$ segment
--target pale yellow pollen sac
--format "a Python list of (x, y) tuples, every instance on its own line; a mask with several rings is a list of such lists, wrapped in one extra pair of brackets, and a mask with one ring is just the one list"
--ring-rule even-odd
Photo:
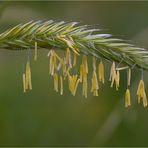
[(116, 89), (118, 92), (120, 80), (120, 74), (118, 69), (116, 72), (115, 82), (116, 84)]
[(55, 72), (56, 69), (57, 71), (57, 59), (56, 54), (54, 50), (51, 50), (50, 54), (49, 67), (49, 74), (51, 74), (53, 76)]
[(34, 61), (37, 61), (37, 42), (35, 42), (35, 50), (34, 57)]
[(69, 67), (72, 68), (72, 64), (71, 53), (69, 48), (67, 48), (66, 51), (66, 57), (65, 61), (66, 59), (66, 65), (67, 63)]
[(127, 87), (125, 95), (125, 107), (127, 107), (131, 106), (131, 98), (130, 91)]
[(131, 68), (129, 68), (128, 71), (128, 86), (130, 86), (131, 80)]
[(105, 80), (104, 75), (104, 65), (102, 61), (99, 63), (98, 69), (99, 79), (100, 83), (101, 81), (104, 85)]
[(87, 80), (87, 76), (86, 74), (83, 78), (82, 90), (82, 94), (86, 99), (87, 97), (87, 91), (88, 87)]
[(93, 72), (92, 78), (92, 82), (91, 93), (92, 91), (94, 96), (98, 96), (98, 92), (99, 88), (97, 77), (95, 69)]
[(64, 78), (64, 80), (67, 75), (67, 70), (65, 60), (66, 59), (62, 59), (61, 62), (62, 67), (62, 71)]
[(79, 82), (80, 84), (80, 79), (77, 79), (74, 89), (73, 94), (73, 96), (75, 96), (78, 86)]
[(147, 97), (145, 92), (145, 88), (144, 81), (142, 80), (140, 80), (137, 91), (138, 101), (139, 104), (142, 99), (143, 105), (145, 108), (147, 105)]
[(63, 78), (60, 74), (60, 95), (63, 95)]
[(79, 82), (80, 82), (80, 79), (77, 78), (77, 75), (72, 75), (72, 77), (69, 73), (68, 75), (68, 79), (69, 89), (73, 96), (75, 96)]
[(73, 58), (73, 66), (76, 66), (77, 60), (77, 55), (78, 54), (74, 53)]
[(83, 80), (84, 72), (84, 65), (82, 63), (80, 66), (80, 82), (84, 81)]
[(23, 80), (23, 91), (25, 94), (26, 90), (26, 80), (25, 73), (23, 73), (23, 78), (22, 76)]
[(54, 89), (57, 93), (58, 91), (58, 74), (56, 73), (55, 72), (53, 76), (54, 80)]
[(88, 73), (88, 67), (87, 56), (85, 55), (83, 55), (82, 59), (82, 63), (84, 66), (86, 73), (87, 75)]
[(82, 84), (82, 95), (86, 97), (87, 99), (87, 71), (86, 73), (87, 68), (86, 70), (84, 64), (81, 64), (80, 67), (80, 81)]
[(25, 79), (25, 86), (26, 84), (25, 89), (28, 90), (26, 89), (32, 90), (32, 86), (31, 73), (30, 62), (28, 61), (26, 65)]
[(87, 84), (88, 86), (87, 81), (88, 68), (87, 57), (86, 55), (83, 55), (82, 60), (82, 64), (80, 66), (80, 81), (82, 84), (82, 94), (86, 99), (87, 97), (87, 91), (88, 87)]
[(109, 80), (111, 81), (111, 87), (113, 87), (115, 80), (116, 82), (117, 77), (115, 65), (115, 62), (113, 62), (111, 68), (110, 72), (110, 76)]

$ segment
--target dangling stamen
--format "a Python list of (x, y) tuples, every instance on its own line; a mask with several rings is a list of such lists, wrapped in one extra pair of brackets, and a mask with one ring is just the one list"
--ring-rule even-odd
[(117, 70), (115, 79), (116, 87), (117, 92), (118, 91), (120, 79), (120, 74), (118, 70)]
[(127, 87), (125, 95), (125, 107), (127, 107), (131, 105), (131, 98), (130, 91), (129, 86), (130, 88), (131, 74), (131, 70), (129, 67), (127, 75)]
[(116, 73), (115, 62), (113, 62), (111, 68), (110, 72), (110, 76), (109, 80), (111, 81), (111, 86), (112, 88), (115, 81), (116, 77)]
[(76, 82), (73, 94), (75, 96), (79, 82), (80, 82), (80, 79), (77, 79), (77, 82)]
[(130, 94), (130, 90), (127, 88), (125, 96), (125, 107), (127, 107), (131, 105), (131, 99)]
[(81, 64), (80, 67), (80, 82), (84, 81), (83, 80), (84, 74), (84, 64)]
[(87, 81), (87, 73), (83, 78), (83, 83), (82, 90), (82, 94), (86, 99), (87, 97), (87, 86), (88, 88), (87, 84), (88, 86)]
[[(88, 75), (88, 67), (87, 56), (85, 55), (83, 55), (82, 59), (82, 63), (84, 66), (86, 72)], [(94, 64), (95, 64), (95, 63), (94, 62)]]
[(104, 77), (104, 66), (102, 60), (99, 64), (98, 69), (99, 77), (99, 81), (103, 83), (103, 85), (105, 80)]
[(98, 92), (99, 86), (97, 78), (96, 69), (96, 59), (97, 58), (93, 57), (93, 69), (92, 82), (91, 93), (92, 91), (94, 96), (98, 96)]
[(27, 89), (32, 90), (32, 86), (31, 77), (31, 73), (30, 62), (28, 60), (26, 66), (26, 71), (25, 75), (26, 77), (26, 83), (25, 81), (26, 87), (26, 91)]
[(99, 87), (97, 77), (95, 69), (93, 72), (92, 79), (92, 84), (91, 93), (92, 91), (94, 96), (98, 96), (98, 91)]
[(66, 59), (66, 65), (67, 63), (69, 67), (72, 68), (71, 53), (69, 48), (67, 48), (66, 51), (66, 57), (65, 61)]
[(26, 91), (26, 82), (25, 73), (23, 73), (23, 88), (24, 94)]
[(68, 79), (69, 89), (71, 92), (73, 96), (75, 96), (78, 85), (80, 81), (80, 79), (77, 79), (77, 75), (75, 75), (71, 76), (68, 72)]
[(63, 78), (64, 77), (60, 76), (60, 94), (63, 95)]
[(57, 93), (58, 91), (58, 77), (57, 73), (54, 73), (53, 77), (54, 79), (54, 89)]
[(146, 107), (147, 105), (147, 97), (145, 92), (145, 88), (144, 81), (142, 80), (140, 80), (137, 91), (138, 101), (139, 104), (142, 98), (143, 104), (143, 106)]
[(53, 58), (53, 50), (50, 50), (49, 54), (50, 52), (49, 57), (50, 57), (49, 60), (49, 74), (51, 74), (51, 76), (54, 69)]
[(82, 60), (82, 64), (80, 66), (80, 82), (82, 82), (82, 95), (86, 97), (87, 99), (87, 79), (88, 69), (87, 56), (85, 55), (83, 55)]
[(54, 50), (51, 50), (50, 54), (49, 67), (49, 74), (51, 74), (53, 76), (55, 72), (56, 69), (57, 71), (57, 58), (56, 54)]
[(34, 57), (34, 61), (38, 60), (37, 59), (37, 42), (35, 42), (35, 50)]

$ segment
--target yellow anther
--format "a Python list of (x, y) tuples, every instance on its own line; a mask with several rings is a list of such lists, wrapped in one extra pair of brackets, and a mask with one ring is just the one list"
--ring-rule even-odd
[(130, 86), (131, 80), (131, 69), (129, 67), (128, 72), (128, 86)]
[(60, 94), (63, 95), (63, 78), (64, 77), (60, 76)]
[(65, 61), (66, 59), (66, 65), (67, 63), (69, 67), (72, 68), (72, 64), (71, 53), (69, 48), (67, 48), (66, 51), (66, 57)]
[(99, 87), (97, 77), (95, 69), (93, 72), (92, 78), (92, 82), (91, 93), (92, 91), (94, 96), (98, 96), (98, 91)]
[(71, 76), (68, 72), (68, 79), (69, 89), (73, 96), (75, 96), (78, 85), (80, 81), (80, 79), (77, 79), (77, 75), (73, 75)]
[(99, 81), (103, 83), (103, 85), (105, 81), (104, 76), (104, 65), (102, 61), (99, 63), (98, 69), (99, 77)]
[(28, 61), (26, 65), (26, 70), (25, 74), (26, 78), (25, 81), (26, 79), (25, 83), (26, 87), (25, 86), (26, 90), (28, 90), (26, 89), (32, 90), (32, 84), (31, 77), (31, 73), (30, 62)]
[(109, 80), (111, 81), (111, 87), (113, 87), (116, 77), (116, 73), (115, 62), (113, 62), (111, 68), (110, 72), (110, 76)]
[(137, 91), (138, 101), (139, 104), (142, 98), (143, 104), (143, 106), (146, 107), (147, 105), (147, 97), (145, 92), (145, 88), (144, 81), (142, 80), (140, 80)]
[(84, 66), (86, 72), (88, 75), (88, 67), (87, 56), (85, 55), (83, 55), (82, 59), (82, 63)]
[(127, 107), (131, 105), (131, 102), (130, 91), (131, 90), (127, 89), (125, 95), (125, 107)]
[(23, 73), (23, 78), (22, 76), (23, 80), (23, 90), (25, 94), (26, 91), (26, 82), (25, 73)]
[(115, 79), (116, 87), (117, 92), (118, 91), (120, 79), (120, 74), (118, 70), (117, 70)]

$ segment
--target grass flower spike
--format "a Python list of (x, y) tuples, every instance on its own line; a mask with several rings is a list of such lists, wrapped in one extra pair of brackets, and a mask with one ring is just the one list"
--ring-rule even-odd
[[(112, 64), (110, 71), (110, 75), (111, 87), (116, 86), (116, 90), (119, 90), (120, 76), (121, 71), (128, 69), (127, 80), (127, 86), (125, 94), (125, 108), (131, 105), (130, 89), (131, 79), (131, 75), (133, 68), (137, 68), (141, 70), (148, 70), (148, 51), (143, 48), (137, 47), (121, 39), (118, 39), (113, 36), (109, 34), (103, 34), (101, 30), (85, 25), (80, 25), (76, 22), (53, 21), (52, 20), (48, 21), (31, 21), (24, 24), (23, 23), (11, 28), (0, 34), (0, 48), (4, 49), (15, 50), (27, 50), (34, 49), (34, 61), (38, 60), (38, 50), (46, 49), (50, 51), (48, 52), (49, 62), (49, 75), (53, 78), (54, 90), (62, 95), (63, 95), (64, 84), (68, 83), (69, 90), (74, 97), (79, 86), (81, 84), (82, 91), (82, 95), (87, 98), (88, 94), (88, 90), (91, 90), (93, 96), (98, 96), (99, 84), (105, 82), (105, 60), (111, 62)], [(28, 60), (26, 66), (25, 73), (24, 71), (22, 76), (23, 86), (23, 91), (25, 92), (32, 89), (32, 77), (30, 63), (31, 60)], [(137, 92), (138, 99), (138, 103), (143, 102), (144, 107), (148, 106), (147, 105), (147, 100), (144, 83), (143, 78), (139, 84)], [(89, 60), (92, 56), (91, 68), (89, 65)], [(91, 88), (89, 88), (88, 81), (92, 82), (91, 83)], [(89, 76), (91, 76), (91, 81), (89, 80)], [(81, 60), (79, 65), (79, 59)]]

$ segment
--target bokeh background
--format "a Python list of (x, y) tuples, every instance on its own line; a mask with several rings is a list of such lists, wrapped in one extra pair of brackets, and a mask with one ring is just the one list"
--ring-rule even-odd
[[(80, 86), (76, 97), (71, 96), (69, 91), (64, 90), (64, 95), (61, 96), (53, 91), (53, 83), (48, 74), (48, 63), (49, 61), (46, 55), (48, 51), (40, 49), (37, 63), (32, 60), (32, 68), (33, 90), (25, 95), (22, 91), (22, 76), (24, 61), (23, 60), (27, 53), (18, 51), (11, 51), (0, 49), (0, 146), (148, 146), (148, 109), (142, 106), (137, 104), (136, 91), (138, 83), (140, 79), (140, 71), (135, 69), (133, 72), (131, 89), (132, 97), (132, 106), (127, 109), (124, 106), (124, 95), (126, 87), (126, 72), (121, 72), (121, 78), (120, 89), (117, 93), (115, 89), (111, 89), (108, 81), (110, 64), (106, 62), (106, 80), (105, 85), (100, 88), (98, 97), (93, 97), (89, 92), (89, 97), (86, 99), (81, 96), (81, 90)], [(141, 47), (148, 48), (148, 2), (139, 2), (125, 1), (120, 2), (116, 1), (89, 1), (81, 1), (42, 1), (22, 2), (0, 1), (0, 32), (19, 23), (27, 22), (31, 20), (54, 20), (77, 21), (83, 24), (93, 25), (98, 28), (104, 29), (104, 33), (111, 33), (117, 37), (127, 40)], [(148, 94), (148, 82), (147, 71), (144, 75), (147, 96)], [(67, 86), (64, 87), (66, 90)]]

